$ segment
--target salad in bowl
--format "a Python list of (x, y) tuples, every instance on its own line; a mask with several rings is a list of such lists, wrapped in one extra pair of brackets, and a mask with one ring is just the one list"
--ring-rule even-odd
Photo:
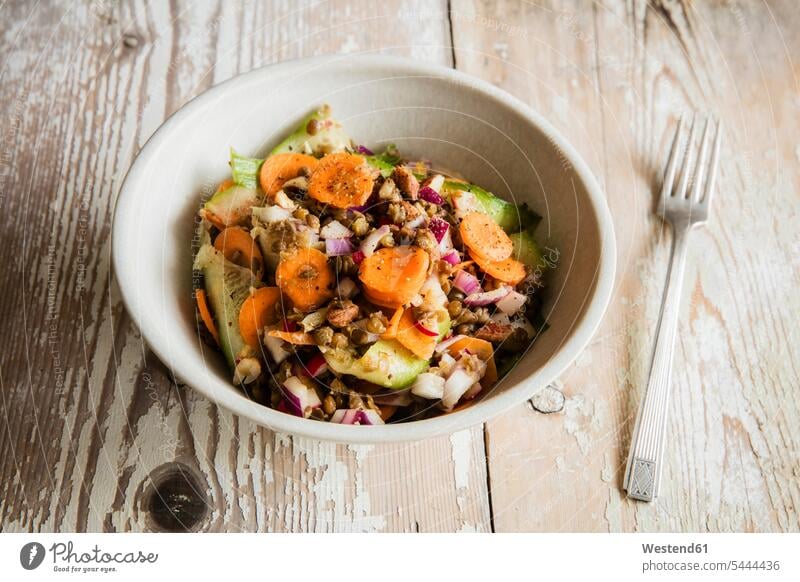
[(533, 235), (540, 217), (526, 206), (512, 204), (426, 160), (407, 160), (391, 145), (380, 154), (354, 143), (326, 106), (314, 111), (264, 159), (245, 157), (231, 151), (231, 175), (199, 209), (194, 268), (198, 327), (206, 342), (222, 352), (229, 367), (231, 381), (252, 400), (290, 415), (332, 423), (372, 425), (424, 419), (469, 406), (488, 392), (506, 374), (546, 326), (540, 313), (548, 266)]

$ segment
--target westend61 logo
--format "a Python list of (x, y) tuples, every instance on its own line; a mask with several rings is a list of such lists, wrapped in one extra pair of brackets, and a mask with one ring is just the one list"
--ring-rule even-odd
[(118, 564), (154, 564), (160, 556), (156, 553), (145, 553), (141, 551), (121, 552), (106, 552), (96, 545), (88, 551), (75, 551), (72, 541), (64, 543), (60, 542), (55, 543), (47, 550), (39, 542), (31, 542), (24, 545), (20, 551), (20, 563), (25, 570), (33, 570), (40, 566), (48, 552), (52, 558), (54, 572), (79, 572), (83, 573), (98, 572), (104, 573), (115, 572)]

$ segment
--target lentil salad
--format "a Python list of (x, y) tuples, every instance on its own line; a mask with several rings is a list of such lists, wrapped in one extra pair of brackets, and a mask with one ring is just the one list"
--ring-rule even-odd
[(526, 206), (512, 204), (467, 181), (435, 170), (429, 162), (404, 160), (392, 145), (379, 155), (352, 142), (326, 105), (311, 114), (264, 159), (243, 157), (231, 151), (231, 175), (198, 211), (200, 244), (194, 259), (198, 327), (206, 342), (223, 352), (234, 382), (254, 401), (285, 413), (321, 421), (368, 425), (424, 419), (468, 406), (487, 393), (506, 374), (546, 325), (541, 318), (541, 301), (547, 265), (532, 234), (540, 218)]

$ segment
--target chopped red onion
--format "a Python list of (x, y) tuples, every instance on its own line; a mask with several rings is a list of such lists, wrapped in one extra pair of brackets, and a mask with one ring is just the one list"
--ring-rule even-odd
[(310, 376), (315, 378), (325, 373), (328, 369), (327, 363), (323, 355), (318, 353), (313, 356), (304, 367)]
[(438, 400), (442, 398), (444, 391), (445, 379), (437, 374), (429, 373), (422, 373), (417, 376), (415, 383), (410, 390), (413, 394), (422, 398), (433, 400)]
[(453, 249), (442, 256), (442, 259), (446, 261), (450, 264), (454, 266), (460, 263), (460, 259), (459, 255), (457, 251)]
[(483, 209), (477, 199), (472, 193), (465, 191), (458, 191), (453, 193), (451, 198), (455, 211), (456, 218), (462, 219), (468, 214), (472, 212), (483, 212)]
[(442, 405), (445, 410), (451, 410), (459, 400), (480, 378), (477, 373), (469, 372), (459, 364), (451, 373), (445, 383), (442, 399)]
[(463, 398), (465, 400), (471, 400), (475, 398), (480, 392), (483, 386), (478, 382), (476, 382), (464, 393)]
[(357, 152), (361, 154), (370, 156), (374, 155), (374, 152), (368, 148), (362, 145), (358, 145), (356, 149)]
[(422, 185), (423, 188), (429, 188), (435, 192), (435, 193), (439, 194), (443, 185), (445, 180), (444, 176), (440, 174), (436, 174), (425, 181)]
[(515, 314), (521, 310), (527, 300), (526, 296), (511, 289), (507, 295), (497, 302), (497, 308), (507, 315), (511, 315)]
[(438, 217), (433, 217), (430, 221), (429, 225), (429, 229), (434, 235), (436, 237), (437, 243), (441, 243), (445, 236), (449, 231), (450, 226), (448, 222)]
[(282, 328), (284, 332), (292, 332), (297, 331), (298, 327), (297, 323), (287, 319), (282, 320)]
[(421, 215), (416, 218), (405, 223), (404, 228), (411, 230), (415, 230), (424, 224), (425, 220), (425, 216)]
[(262, 342), (269, 352), (276, 365), (281, 363), (290, 355), (287, 351), (283, 349), (283, 341), (277, 338), (266, 335), (264, 335)]
[(334, 239), (330, 238), (325, 240), (326, 251), (326, 255), (330, 257), (341, 256), (351, 255), (355, 249), (348, 238)]
[(320, 232), (320, 237), (327, 239), (343, 239), (352, 237), (352, 231), (340, 223), (339, 221), (333, 220), (322, 228)]
[(440, 254), (444, 255), (453, 250), (453, 245), (452, 241), (451, 232), (449, 228), (448, 228), (438, 246)]
[(362, 242), (359, 250), (362, 252), (365, 257), (371, 256), (375, 251), (381, 239), (392, 231), (388, 225), (383, 225), (368, 235)]
[(419, 189), (418, 196), (419, 198), (433, 204), (440, 205), (444, 204), (444, 200), (440, 194), (435, 190), (429, 186), (425, 186)]
[(307, 408), (318, 408), (322, 404), (315, 390), (308, 387), (296, 376), (291, 376), (285, 380), (282, 386), (282, 392), (290, 413), (296, 416), (304, 417), (304, 413)]
[(464, 300), (464, 304), (471, 307), (480, 306), (485, 306), (497, 302), (507, 296), (511, 290), (510, 287), (503, 286), (499, 288), (488, 292), (474, 293), (468, 295)]
[(329, 422), (342, 424), (359, 425), (381, 425), (385, 424), (379, 414), (373, 410), (347, 409), (339, 409), (334, 412)]
[(365, 255), (363, 251), (359, 250), (358, 250), (353, 253), (351, 258), (355, 264), (359, 264), (365, 259)]
[(363, 205), (348, 207), (347, 211), (354, 212), (363, 213), (369, 208), (369, 204), (365, 204)]
[(462, 269), (459, 269), (454, 279), (453, 284), (456, 288), (467, 295), (471, 295), (482, 291), (480, 281), (473, 275)]
[[(352, 297), (357, 294), (358, 288), (356, 284), (349, 278), (343, 278), (338, 282), (337, 289), (337, 295), (342, 299), (348, 299)], [(355, 261), (355, 253), (353, 257)], [(358, 254), (361, 251), (357, 251)]]
[(293, 214), (290, 211), (274, 205), (263, 207), (253, 207), (251, 211), (252, 215), (257, 219), (265, 223), (272, 222), (279, 222), (291, 219)]

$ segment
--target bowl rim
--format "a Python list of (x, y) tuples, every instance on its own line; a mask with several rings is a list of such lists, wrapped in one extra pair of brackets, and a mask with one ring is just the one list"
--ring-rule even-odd
[[(188, 101), (166, 119), (145, 143), (136, 155), (118, 192), (112, 224), (111, 249), (113, 273), (117, 279), (123, 304), (147, 344), (176, 380), (197, 390), (214, 403), (272, 430), (327, 441), (357, 444), (415, 441), (451, 433), (483, 423), (528, 399), (533, 393), (533, 385), (544, 386), (555, 380), (583, 351), (599, 327), (612, 294), (616, 269), (616, 243), (611, 214), (599, 185), (588, 166), (574, 147), (543, 117), (519, 99), (481, 79), (447, 67), (402, 57), (370, 54), (347, 54), (300, 58), (264, 66), (235, 76), (212, 87)], [(600, 259), (594, 278), (594, 289), (586, 299), (587, 305), (573, 326), (572, 334), (541, 367), (524, 379), (488, 400), (447, 415), (406, 423), (364, 427), (317, 422), (285, 414), (246, 399), (245, 395), (228, 392), (218, 393), (197, 373), (177, 369), (176, 361), (169, 357), (169, 342), (148, 325), (139, 307), (133, 269), (126, 269), (124, 237), (127, 233), (125, 217), (145, 168), (173, 128), (205, 102), (218, 98), (232, 85), (253, 81), (259, 77), (269, 77), (297, 69), (300, 75), (319, 66), (377, 67), (388, 72), (438, 78), (468, 85), (482, 95), (520, 115), (539, 128), (562, 153), (587, 190), (590, 209), (595, 213), (601, 242)]]

